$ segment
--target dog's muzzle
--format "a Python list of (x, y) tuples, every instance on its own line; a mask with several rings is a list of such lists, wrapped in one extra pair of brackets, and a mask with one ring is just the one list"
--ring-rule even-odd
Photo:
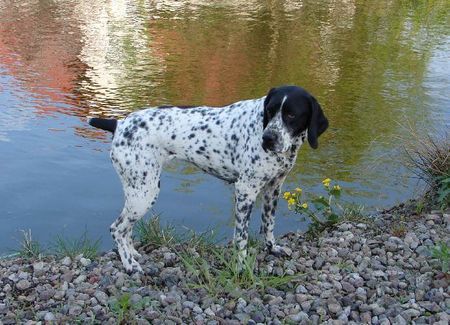
[(262, 146), (264, 150), (276, 151), (276, 147), (278, 143), (278, 134), (273, 131), (269, 130), (263, 133), (263, 138), (262, 136), (263, 143), (262, 141)]

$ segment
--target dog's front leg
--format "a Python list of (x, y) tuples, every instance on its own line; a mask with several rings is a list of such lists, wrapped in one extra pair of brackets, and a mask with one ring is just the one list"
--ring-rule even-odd
[(264, 189), (263, 201), (262, 214), (262, 218), (261, 233), (264, 233), (266, 249), (276, 256), (285, 255), (289, 256), (292, 254), (292, 250), (287, 247), (276, 245), (273, 231), (275, 222), (275, 212), (282, 184), (283, 184), (285, 177), (280, 177), (269, 182)]
[(235, 186), (235, 220), (234, 243), (238, 251), (238, 257), (239, 267), (242, 268), (244, 262), (247, 254), (248, 231), (249, 221), (253, 205), (256, 199), (259, 190), (255, 189), (256, 187), (244, 182), (237, 182)]

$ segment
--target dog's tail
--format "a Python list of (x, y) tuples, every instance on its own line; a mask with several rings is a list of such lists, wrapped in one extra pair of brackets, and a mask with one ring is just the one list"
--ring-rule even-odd
[(88, 121), (89, 124), (94, 127), (98, 128), (114, 133), (117, 127), (117, 120), (115, 119), (92, 118), (89, 118)]

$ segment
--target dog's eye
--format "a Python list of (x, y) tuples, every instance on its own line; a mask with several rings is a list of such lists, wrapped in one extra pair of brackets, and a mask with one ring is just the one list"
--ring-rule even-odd
[(293, 114), (287, 114), (287, 118), (290, 119), (294, 119), (295, 117), (295, 115)]

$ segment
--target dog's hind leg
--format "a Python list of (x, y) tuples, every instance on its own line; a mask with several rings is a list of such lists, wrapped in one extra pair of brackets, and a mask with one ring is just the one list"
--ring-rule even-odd
[(159, 193), (159, 180), (161, 168), (157, 162), (153, 161), (152, 172), (148, 173), (142, 170), (131, 167), (125, 169), (121, 169), (119, 172), (124, 188), (125, 202), (122, 212), (117, 220), (110, 227), (111, 234), (117, 245), (119, 254), (126, 271), (130, 273), (134, 271), (142, 272), (142, 268), (136, 260), (139, 256), (133, 245), (131, 237), (134, 224), (143, 217), (155, 202)]

